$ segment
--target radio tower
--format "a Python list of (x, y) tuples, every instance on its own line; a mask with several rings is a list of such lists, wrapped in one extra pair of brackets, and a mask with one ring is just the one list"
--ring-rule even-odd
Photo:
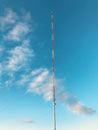
[(51, 16), (52, 24), (52, 77), (53, 91), (53, 112), (54, 126), (54, 130), (56, 130), (56, 97), (55, 90), (56, 92), (55, 87), (55, 80), (54, 67), (54, 16), (52, 12)]

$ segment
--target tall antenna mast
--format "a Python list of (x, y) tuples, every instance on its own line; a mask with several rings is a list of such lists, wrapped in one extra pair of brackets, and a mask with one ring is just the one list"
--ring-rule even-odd
[(54, 67), (54, 16), (52, 12), (51, 16), (52, 22), (52, 77), (53, 91), (53, 111), (54, 125), (54, 130), (56, 130), (56, 97), (55, 90), (56, 92), (55, 87), (55, 80)]

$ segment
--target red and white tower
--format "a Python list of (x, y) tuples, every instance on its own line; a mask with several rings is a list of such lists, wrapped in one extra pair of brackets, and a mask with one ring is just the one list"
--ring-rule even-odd
[(56, 130), (56, 96), (55, 92), (56, 94), (55, 85), (55, 78), (54, 65), (54, 16), (52, 12), (51, 16), (52, 22), (52, 77), (53, 91), (53, 111), (54, 125), (54, 130)]

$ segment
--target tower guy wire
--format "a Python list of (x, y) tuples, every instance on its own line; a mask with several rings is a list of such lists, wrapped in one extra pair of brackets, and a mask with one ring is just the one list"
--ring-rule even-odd
[(54, 128), (54, 130), (56, 130), (56, 93), (55, 95), (56, 91), (55, 88), (56, 90), (55, 85), (55, 73), (54, 66), (55, 68), (54, 63), (54, 16), (52, 12), (51, 16), (52, 24), (52, 77), (53, 91), (53, 118), (54, 124), (53, 122)]

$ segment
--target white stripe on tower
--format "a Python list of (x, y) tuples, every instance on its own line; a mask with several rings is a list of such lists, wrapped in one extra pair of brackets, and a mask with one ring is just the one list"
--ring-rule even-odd
[(54, 124), (54, 130), (56, 130), (56, 101), (55, 88), (55, 80), (54, 67), (54, 17), (53, 12), (51, 16), (52, 22), (52, 76), (53, 90), (53, 106), (54, 114), (53, 112)]

